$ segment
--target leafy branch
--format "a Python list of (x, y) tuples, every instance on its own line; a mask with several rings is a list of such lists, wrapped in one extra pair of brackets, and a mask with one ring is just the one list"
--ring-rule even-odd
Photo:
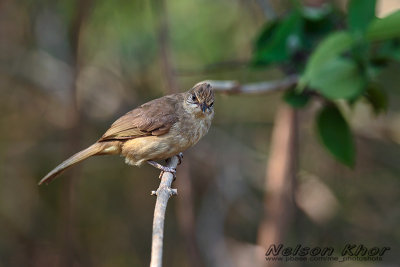
[[(322, 106), (316, 117), (316, 130), (323, 145), (335, 158), (344, 164), (351, 167), (355, 165), (355, 143), (350, 127), (337, 104), (338, 99), (351, 107), (360, 100), (365, 100), (369, 103), (376, 114), (386, 110), (388, 101), (382, 84), (378, 82), (379, 74), (393, 61), (400, 61), (400, 10), (382, 18), (375, 17), (376, 0), (350, 0), (348, 4), (348, 11), (347, 15), (332, 5), (324, 5), (318, 8), (303, 7), (299, 5), (285, 16), (268, 22), (260, 33), (255, 43), (252, 63), (253, 67), (268, 67), (272, 65), (280, 67), (288, 76), (289, 80), (297, 74), (298, 80), (291, 86), (278, 86), (282, 83), (273, 82), (265, 86), (264, 90), (259, 86), (255, 92), (280, 90), (285, 88), (284, 100), (295, 108), (303, 108), (314, 98), (322, 99)], [(253, 93), (247, 88), (231, 82), (234, 92)], [(216, 85), (222, 84), (221, 92), (226, 84), (216, 82)]]

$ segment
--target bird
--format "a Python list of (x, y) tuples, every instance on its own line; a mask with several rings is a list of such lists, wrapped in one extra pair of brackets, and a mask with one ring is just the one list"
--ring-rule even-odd
[(175, 174), (176, 170), (160, 164), (155, 161), (167, 159), (175, 155), (181, 155), (181, 153), (198, 142), (209, 131), (214, 114), (214, 91), (211, 85), (206, 82), (199, 82), (186, 92), (167, 95), (150, 101), (130, 111), (116, 120), (100, 139), (87, 148), (75, 154), (61, 163), (40, 180), (39, 185), (47, 184), (68, 168), (92, 156), (101, 155), (120, 155), (125, 157), (125, 163), (130, 165), (139, 166), (146, 162), (159, 169), (166, 172), (171, 172)]

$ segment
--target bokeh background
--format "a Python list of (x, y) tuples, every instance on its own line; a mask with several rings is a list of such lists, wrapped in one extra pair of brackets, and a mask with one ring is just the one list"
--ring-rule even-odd
[[(47, 0), (0, 0), (0, 266), (147, 266), (150, 260), (151, 232), (155, 198), (149, 194), (158, 187), (158, 171), (149, 166), (134, 168), (125, 164), (122, 158), (109, 156), (92, 158), (66, 172), (49, 186), (37, 187), (37, 181), (68, 156), (96, 141), (116, 118), (142, 103), (168, 93), (184, 91), (201, 80), (236, 80), (243, 83), (280, 79), (286, 76), (279, 68), (254, 68), (249, 64), (255, 39), (265, 22), (283, 14), (292, 8), (294, 1), (240, 0), (153, 1), (147, 0)], [(218, 95), (215, 106), (216, 116), (209, 134), (186, 153), (174, 184), (180, 194), (169, 201), (165, 225), (164, 266), (264, 266), (267, 245), (261, 228), (271, 220), (267, 211), (266, 175), (271, 153), (271, 137), (276, 120), (277, 110), (283, 105), (281, 92), (257, 95)], [(395, 64), (381, 74), (381, 80), (397, 90), (388, 91), (390, 102), (386, 113), (376, 117), (367, 104), (359, 103), (347, 115), (356, 137), (358, 162), (353, 170), (335, 161), (321, 145), (316, 135), (313, 118), (318, 104), (312, 104), (297, 113), (298, 135), (297, 168), (291, 203), (283, 207), (283, 220), (280, 241), (287, 246), (333, 246), (339, 251), (346, 243), (363, 244), (368, 247), (391, 246), (382, 262), (323, 262), (320, 266), (397, 266), (400, 243), (400, 90), (400, 67)], [(378, 17), (400, 8), (399, 0), (379, 0), (377, 8)], [(334, 6), (345, 13), (346, 1), (333, 1)], [(322, 1), (305, 1), (305, 5), (319, 5)], [(308, 266), (299, 261), (290, 266)]]

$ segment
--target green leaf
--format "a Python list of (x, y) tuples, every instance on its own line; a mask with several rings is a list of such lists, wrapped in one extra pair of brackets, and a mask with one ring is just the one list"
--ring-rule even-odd
[(345, 31), (337, 32), (331, 34), (322, 41), (313, 53), (310, 58), (307, 64), (306, 69), (306, 76), (311, 75), (327, 62), (331, 59), (335, 58), (339, 56), (350, 49), (354, 42), (352, 37), (350, 33)]
[[(253, 64), (258, 65), (265, 65), (287, 61), (290, 57), (294, 50), (296, 50), (300, 44), (300, 38), (302, 26), (302, 19), (299, 13), (294, 11), (279, 23), (275, 25), (268, 25), (256, 42), (256, 50), (253, 57)], [(270, 39), (265, 35), (270, 34)]]
[(375, 18), (375, 14), (376, 0), (350, 0), (348, 7), (348, 28), (354, 32), (360, 32), (364, 33), (366, 30), (370, 22)]
[(304, 42), (306, 50), (313, 50), (320, 41), (325, 37), (336, 30), (336, 24), (337, 16), (331, 12), (321, 19), (315, 20), (307, 18), (304, 18)]
[(305, 107), (308, 103), (310, 99), (310, 96), (304, 93), (299, 93), (294, 90), (288, 90), (284, 95), (283, 97), (286, 102), (294, 108), (300, 108)]
[(349, 126), (339, 110), (336, 106), (332, 105), (328, 105), (323, 108), (319, 113), (316, 120), (317, 124), (317, 130), (321, 140), (323, 144), (327, 149), (337, 160), (350, 167), (353, 167), (355, 163), (355, 146), (352, 134)]
[(399, 10), (381, 19), (377, 18), (370, 23), (366, 33), (367, 39), (370, 41), (378, 41), (385, 40), (397, 37), (400, 37), (400, 10)]
[(400, 61), (400, 40), (398, 39), (393, 39), (384, 42), (380, 44), (380, 46), (374, 51), (375, 53), (373, 56), (372, 60), (374, 61), (378, 61), (378, 63), (381, 61), (385, 61), (382, 63), (387, 63), (388, 60), (395, 60)]
[(268, 21), (263, 28), (261, 32), (257, 38), (255, 42), (255, 50), (263, 49), (271, 40), (273, 36), (273, 34), (279, 24), (279, 21), (275, 20), (271, 20), (273, 21)]
[(387, 96), (378, 83), (370, 83), (367, 88), (366, 94), (366, 98), (372, 106), (374, 111), (376, 115), (383, 111), (385, 112), (387, 109), (388, 101)]
[(359, 72), (357, 65), (353, 61), (346, 59), (336, 58), (328, 61), (318, 69), (314, 70), (308, 79), (310, 87), (323, 95), (329, 99), (351, 99), (360, 96), (364, 88), (365, 82), (363, 76)]

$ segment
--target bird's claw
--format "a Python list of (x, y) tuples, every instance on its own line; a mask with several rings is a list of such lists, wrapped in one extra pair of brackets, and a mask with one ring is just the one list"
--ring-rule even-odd
[(176, 169), (175, 168), (171, 168), (166, 166), (164, 166), (154, 161), (149, 160), (149, 161), (146, 162), (156, 168), (165, 172), (176, 173)]
[(162, 171), (161, 172), (159, 176), (160, 180), (164, 172), (168, 172), (173, 174), (174, 180), (176, 179), (176, 170), (177, 169), (165, 166), (164, 166), (154, 161), (147, 161), (149, 164), (158, 169)]
[(159, 179), (161, 179), (165, 171), (166, 172), (170, 172), (173, 176), (173, 181), (177, 180), (176, 179), (176, 169), (171, 168), (167, 167), (164, 167), (170, 169), (168, 170), (161, 170), (159, 177)]
[(169, 172), (173, 174), (176, 173), (176, 169), (174, 168), (167, 167), (165, 166), (161, 166), (164, 168), (160, 169), (165, 172)]
[(178, 164), (179, 166), (182, 162), (183, 158), (183, 154), (181, 151), (177, 156), (179, 161)]

